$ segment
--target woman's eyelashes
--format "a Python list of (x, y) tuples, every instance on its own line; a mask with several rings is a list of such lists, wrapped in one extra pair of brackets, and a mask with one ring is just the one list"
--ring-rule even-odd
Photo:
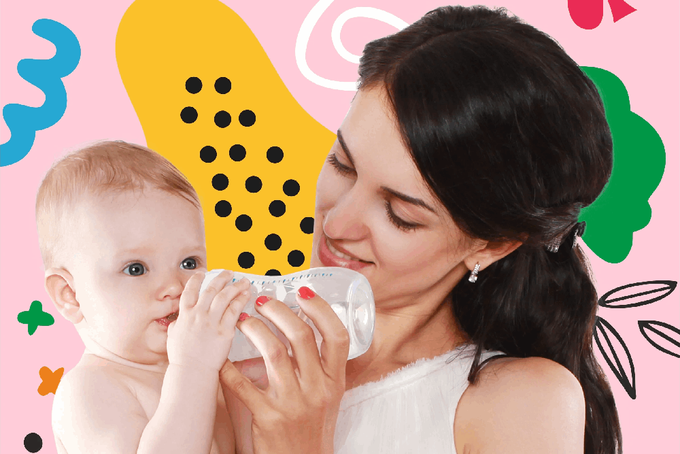
[(328, 161), (340, 174), (345, 175), (355, 174), (356, 173), (354, 169), (341, 163), (338, 159), (336, 153), (330, 153), (328, 157)]
[[(406, 231), (413, 231), (421, 225), (419, 224), (410, 223), (398, 217), (393, 211), (390, 202), (386, 200), (385, 203), (385, 208), (389, 219), (391, 223), (401, 230)], [(338, 159), (336, 153), (330, 153), (328, 157), (328, 161), (341, 175), (347, 175), (356, 174), (356, 170), (341, 163)]]
[(386, 200), (385, 203), (385, 208), (387, 212), (388, 217), (393, 224), (398, 228), (404, 231), (410, 231), (414, 230), (420, 226), (420, 224), (416, 224), (405, 221), (397, 216), (392, 209), (390, 202)]

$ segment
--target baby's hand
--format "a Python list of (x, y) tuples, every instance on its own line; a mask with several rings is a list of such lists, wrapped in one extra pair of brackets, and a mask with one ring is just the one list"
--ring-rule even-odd
[(173, 364), (192, 367), (196, 366), (205, 367), (219, 371), (227, 359), (235, 332), (236, 323), (250, 296), (250, 282), (245, 278), (233, 284), (229, 284), (233, 276), (232, 271), (224, 271), (211, 281), (202, 294), (198, 295), (205, 274), (200, 271), (189, 279), (181, 296), (179, 314), (177, 320), (169, 325), (167, 348), (169, 362)]

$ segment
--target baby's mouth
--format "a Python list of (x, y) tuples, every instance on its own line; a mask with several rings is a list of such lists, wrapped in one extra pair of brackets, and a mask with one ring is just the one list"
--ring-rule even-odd
[(178, 318), (179, 310), (168, 315), (167, 316), (156, 320), (156, 322), (166, 327)]

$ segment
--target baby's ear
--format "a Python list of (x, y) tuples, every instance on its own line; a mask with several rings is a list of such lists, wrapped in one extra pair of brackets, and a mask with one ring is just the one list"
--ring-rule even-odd
[(58, 310), (62, 316), (74, 324), (79, 323), (83, 318), (80, 306), (76, 298), (75, 292), (72, 287), (73, 277), (69, 272), (62, 268), (51, 268), (45, 271), (45, 287), (47, 292)]

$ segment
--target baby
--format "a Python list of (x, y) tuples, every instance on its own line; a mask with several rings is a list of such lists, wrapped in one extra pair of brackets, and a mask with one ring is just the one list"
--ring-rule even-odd
[(45, 267), (45, 287), (60, 314), (74, 324), (86, 347), (80, 362), (62, 378), (54, 399), (52, 421), (58, 453), (234, 453), (233, 430), (219, 385), (219, 370), (226, 361), (239, 315), (249, 297), (249, 283), (246, 279), (230, 285), (233, 273), (222, 272), (199, 297), (199, 291), (206, 269), (206, 252), (202, 212), (196, 191), (177, 169), (163, 157), (146, 148), (121, 142), (102, 142), (68, 155), (49, 170), (37, 194), (36, 214), (41, 253)]

